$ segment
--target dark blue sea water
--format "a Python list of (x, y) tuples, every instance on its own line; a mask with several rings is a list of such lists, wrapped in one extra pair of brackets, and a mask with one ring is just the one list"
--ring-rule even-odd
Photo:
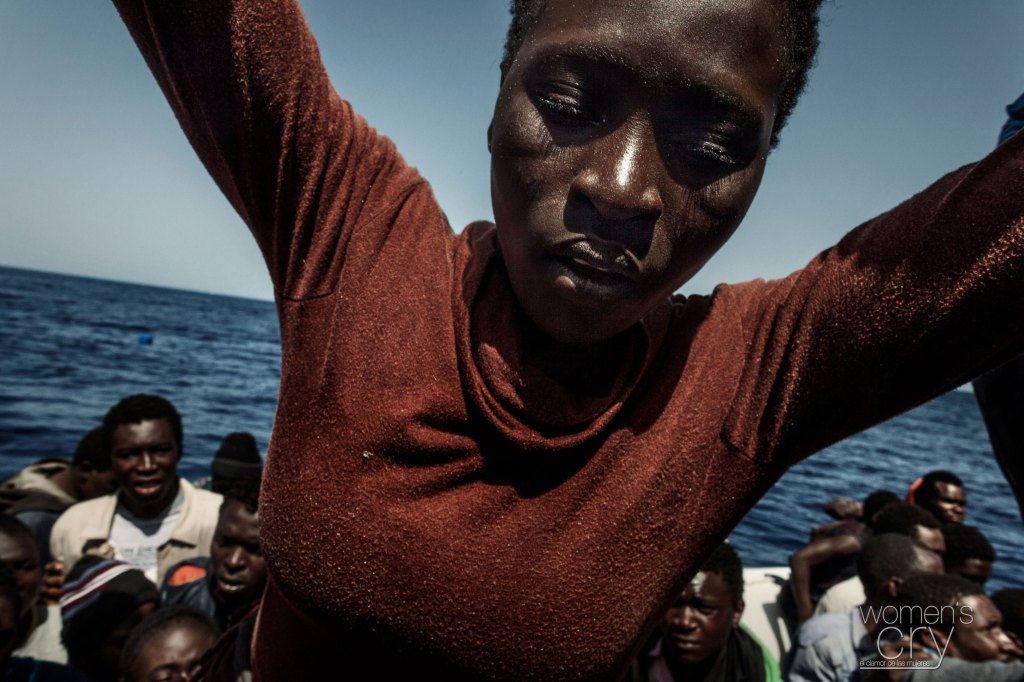
[[(11, 473), (41, 456), (70, 456), (79, 438), (122, 396), (139, 392), (161, 393), (173, 401), (185, 419), (184, 455), (180, 470), (189, 479), (208, 475), (210, 460), (224, 434), (240, 430), (252, 432), (264, 451), (272, 425), (279, 381), (279, 336), (274, 306), (267, 302), (49, 274), (0, 267), (0, 475)], [(985, 429), (972, 394), (954, 392), (836, 445), (791, 470), (734, 531), (732, 540), (748, 565), (785, 565), (789, 554), (806, 542), (808, 529), (828, 520), (820, 506), (836, 495), (861, 499), (875, 489), (886, 487), (902, 495), (913, 480), (930, 469), (949, 468), (966, 481), (969, 503), (967, 522), (980, 527), (1000, 553), (989, 588), (1024, 585), (1024, 556), (1021, 521), (1013, 496), (992, 457)], [(139, 344), (139, 335), (153, 335), (152, 345)]]

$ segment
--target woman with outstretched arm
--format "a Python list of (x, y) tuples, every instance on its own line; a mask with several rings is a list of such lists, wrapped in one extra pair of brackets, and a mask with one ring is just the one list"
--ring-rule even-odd
[(315, 679), (321, 670), (339, 670), (342, 677), (541, 680), (616, 679), (664, 609), (707, 555), (789, 466), (829, 444), (947, 390), (1024, 348), (1020, 296), (1024, 286), (1024, 138), (1018, 135), (980, 162), (951, 173), (904, 204), (865, 224), (786, 279), (718, 287), (710, 297), (673, 295), (736, 230), (758, 187), (767, 158), (803, 85), (817, 45), (817, 0), (597, 0), (583, 9), (573, 0), (517, 0), (489, 137), (495, 224), (475, 223), (454, 235), (425, 181), (334, 92), (297, 4), (279, 0), (115, 0), (199, 157), (255, 235), (271, 272), (282, 329), (282, 383), (259, 514), (271, 576), (251, 648), (256, 680)]

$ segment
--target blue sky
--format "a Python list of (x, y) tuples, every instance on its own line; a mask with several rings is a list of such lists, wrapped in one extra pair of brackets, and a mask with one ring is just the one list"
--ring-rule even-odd
[[(272, 295), (261, 258), (243, 226), (198, 163), (110, 3), (98, 0), (57, 1), (3, 0), (0, 11), (0, 264), (262, 298)], [(825, 4), (821, 52), (809, 88), (769, 162), (761, 192), (736, 236), (683, 291), (707, 293), (717, 282), (781, 276), (797, 268), (852, 227), (908, 197), (945, 172), (984, 155), (993, 147), (1007, 105), (1024, 89), (1024, 4), (1018, 0), (847, 0)], [(508, 15), (506, 0), (378, 0), (363, 2), (308, 0), (303, 4), (336, 87), (380, 130), (393, 137), (404, 154), (429, 179), (454, 226), (491, 216), (485, 134), (498, 84), (498, 63)]]

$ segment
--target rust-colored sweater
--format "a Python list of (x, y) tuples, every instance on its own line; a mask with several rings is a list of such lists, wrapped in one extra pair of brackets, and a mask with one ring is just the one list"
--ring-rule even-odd
[[(531, 327), (511, 293), (492, 225), (479, 223), (454, 236), (425, 181), (333, 91), (298, 6), (286, 0), (117, 0), (120, 10), (200, 158), (256, 236), (273, 277), (282, 330), (283, 362), (279, 401), (264, 483), (260, 520), (272, 577), (256, 629), (254, 669), (257, 680), (364, 678), (555, 680), (616, 678), (666, 602), (787, 467), (817, 450), (966, 380), (1021, 347), (1024, 280), (1024, 137), (1018, 136), (978, 164), (955, 172), (900, 207), (862, 226), (799, 272), (783, 280), (718, 287), (712, 295), (670, 299), (603, 349), (561, 348)], [(575, 382), (545, 368), (611, 367), (600, 381)]]

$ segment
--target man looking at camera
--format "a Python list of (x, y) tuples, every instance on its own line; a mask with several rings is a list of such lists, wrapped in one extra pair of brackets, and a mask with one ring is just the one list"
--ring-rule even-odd
[(82, 555), (91, 554), (124, 561), (143, 571), (147, 578), (157, 584), (171, 565), (190, 557), (207, 556), (222, 498), (218, 494), (196, 489), (177, 475), (176, 467), (181, 457), (182, 430), (181, 417), (170, 402), (159, 396), (140, 394), (124, 398), (108, 412), (103, 421), (104, 434), (120, 492), (71, 506), (55, 523), (51, 537), (51, 553), (67, 571)]

